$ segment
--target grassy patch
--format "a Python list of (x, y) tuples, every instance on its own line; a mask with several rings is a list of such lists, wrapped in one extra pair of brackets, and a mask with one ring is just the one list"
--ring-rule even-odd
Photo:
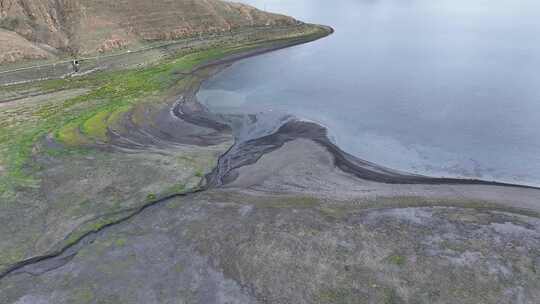
[(151, 193), (147, 195), (146, 199), (149, 203), (150, 202), (156, 201), (157, 197), (157, 195), (153, 193)]
[(98, 73), (81, 78), (44, 81), (36, 84), (6, 89), (11, 90), (47, 92), (79, 88), (88, 88), (91, 92), (66, 100), (52, 100), (42, 104), (19, 109), (14, 113), (6, 111), (0, 113), (0, 159), (4, 165), (6, 173), (0, 177), (0, 195), (9, 189), (13, 189), (16, 185), (35, 186), (37, 181), (32, 178), (32, 168), (28, 165), (36, 143), (47, 134), (53, 134), (56, 140), (65, 145), (67, 150), (90, 145), (95, 142), (108, 142), (108, 129), (136, 104), (144, 100), (147, 96), (163, 92), (174, 85), (178, 80), (185, 76), (178, 73), (180, 71), (188, 72), (197, 65), (238, 51), (243, 48), (220, 49), (216, 48), (191, 54), (142, 70), (134, 70)]
[(166, 194), (178, 194), (183, 193), (185, 192), (187, 188), (185, 184), (179, 184), (170, 188), (165, 191)]
[(115, 109), (109, 116), (107, 120), (107, 125), (111, 128), (112, 128), (120, 122), (122, 118), (131, 108), (131, 106), (127, 105), (129, 106), (122, 106)]
[[(136, 188), (134, 193), (130, 183), (112, 181), (117, 174), (116, 165), (110, 168), (100, 159), (102, 146), (110, 142), (111, 131), (123, 133), (121, 127), (148, 123), (148, 119), (161, 108), (169, 93), (179, 91), (198, 83), (208, 71), (201, 71), (201, 75), (190, 76), (185, 74), (201, 63), (233, 53), (267, 45), (266, 43), (208, 49), (173, 59), (166, 59), (158, 64), (140, 69), (101, 72), (69, 79), (52, 80), (0, 88), (0, 96), (3, 100), (21, 98), (7, 104), (3, 104), (0, 110), (0, 208), (10, 214), (13, 208), (15, 222), (20, 221), (19, 215), (28, 210), (20, 235), (7, 233), (6, 238), (21, 246), (21, 250), (5, 251), (0, 254), (0, 266), (43, 253), (33, 246), (41, 234), (53, 228), (54, 238), (65, 236), (64, 240), (55, 244), (51, 251), (76, 243), (81, 237), (115, 223), (136, 211), (139, 206), (152, 203), (145, 200), (147, 193), (156, 193), (158, 198), (166, 195), (161, 188), (174, 185), (168, 183), (152, 185), (151, 190), (143, 190), (145, 185)], [(182, 176), (183, 184), (172, 190), (176, 194), (198, 186), (201, 179), (194, 176), (198, 168), (205, 167), (198, 175), (202, 176), (215, 161), (215, 152), (209, 151), (202, 153), (200, 149), (194, 149), (191, 162), (185, 164), (170, 162), (177, 168), (186, 170)], [(73, 230), (60, 222), (67, 218), (83, 222)], [(55, 224), (44, 231), (39, 222), (53, 220)], [(65, 186), (65, 176), (76, 183), (74, 187), (58, 189)], [(103, 175), (103, 189), (101, 183), (83, 184), (87, 180), (99, 179)], [(45, 175), (51, 176), (48, 183), (41, 183), (40, 177)], [(58, 171), (42, 172), (41, 166), (48, 168), (57, 168)], [(44, 202), (53, 204), (46, 210), (40, 207)], [(140, 178), (134, 182), (146, 183), (147, 179)], [(97, 164), (99, 168), (86, 167), (87, 164)], [(26, 234), (36, 239), (26, 241)], [(125, 170), (130, 174), (137, 174), (135, 170)], [(46, 195), (50, 189), (54, 189), (52, 196)], [(111, 196), (111, 199), (101, 200), (102, 196)], [(6, 227), (12, 226), (8, 219)], [(128, 198), (128, 192), (134, 195)], [(81, 191), (85, 194), (79, 198)], [(82, 171), (79, 164), (85, 167)]]
[(198, 170), (195, 172), (195, 176), (199, 178), (205, 177), (204, 176), (204, 172), (202, 170)]
[(79, 128), (79, 124), (77, 122), (69, 123), (62, 127), (56, 133), (56, 138), (63, 143), (68, 146), (79, 146), (85, 144), (89, 144), (88, 140), (82, 135)]
[(123, 238), (119, 238), (121, 239), (117, 239), (115, 242), (115, 245), (118, 247), (124, 247), (126, 245), (127, 241), (127, 240)]
[(388, 257), (388, 261), (392, 264), (397, 266), (401, 266), (405, 265), (407, 260), (405, 256), (399, 255), (392, 255)]
[(127, 211), (123, 213), (119, 213), (112, 215), (108, 216), (104, 216), (100, 218), (87, 222), (80, 226), (67, 237), (64, 243), (58, 245), (64, 246), (64, 245), (68, 246), (76, 243), (86, 234), (90, 232), (97, 232), (104, 228), (104, 227), (117, 222), (124, 218), (130, 212)]
[(102, 141), (106, 141), (107, 137), (108, 125), (107, 126), (108, 119), (110, 115), (110, 111), (106, 109), (98, 112), (89, 119), (84, 122), (82, 126), (82, 131), (83, 129), (84, 134), (94, 139)]
[[(191, 53), (175, 59), (166, 60), (160, 64), (143, 69), (109, 72), (101, 72), (78, 78), (68, 79), (50, 80), (28, 85), (19, 85), (1, 89), (12, 92), (39, 92), (43, 93), (82, 88), (91, 90), (86, 94), (63, 101), (51, 100), (37, 106), (31, 105), (17, 113), (0, 112), (0, 158), (6, 165), (7, 174), (0, 178), (0, 194), (17, 184), (35, 185), (30, 173), (22, 170), (32, 155), (32, 150), (38, 140), (48, 134), (54, 134), (56, 139), (68, 148), (87, 146), (97, 141), (106, 143), (109, 127), (134, 105), (144, 100), (150, 95), (163, 92), (172, 87), (190, 71), (202, 63), (218, 59), (230, 54), (242, 52), (299, 38), (287, 37), (287, 39), (278, 39), (261, 43), (249, 43), (241, 45), (212, 48)], [(303, 40), (313, 39), (304, 33)], [(312, 35), (322, 35), (316, 31)]]

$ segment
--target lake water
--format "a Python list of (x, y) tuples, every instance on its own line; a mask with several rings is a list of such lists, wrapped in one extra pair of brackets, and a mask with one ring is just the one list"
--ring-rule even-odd
[(323, 40), (241, 61), (205, 83), (198, 96), (211, 110), (219, 112), (259, 113), (258, 125), (245, 125), (238, 132), (242, 138), (258, 136), (275, 128), (285, 114), (318, 122), (327, 127), (333, 141), (346, 151), (363, 159), (395, 169), (435, 176), (477, 178), (534, 185), (540, 185), (540, 0), (334, 0), (302, 0), (274, 1), (246, 0), (242, 2), (272, 11), (294, 16), (304, 21), (329, 25), (335, 28), (335, 34)]

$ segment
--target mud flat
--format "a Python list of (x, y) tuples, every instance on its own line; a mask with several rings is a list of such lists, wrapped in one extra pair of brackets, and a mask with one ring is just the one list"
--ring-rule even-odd
[[(475, 180), (439, 179), (399, 172), (357, 159), (343, 152), (328, 140), (325, 129), (313, 123), (292, 120), (270, 135), (245, 142), (236, 142), (226, 118), (208, 112), (194, 97), (202, 82), (233, 60), (308, 40), (294, 39), (242, 50), (198, 63), (186, 69), (172, 69), (177, 81), (165, 94), (149, 97), (153, 102), (135, 106), (108, 125), (105, 139), (95, 140), (100, 132), (88, 130), (88, 117), (64, 132), (64, 142), (51, 136), (40, 144), (52, 150), (73, 142), (79, 147), (91, 147), (100, 156), (83, 154), (38, 154), (33, 158), (48, 169), (40, 172), (48, 184), (39, 188), (56, 200), (60, 197), (59, 186), (69, 179), (75, 180), (68, 189), (82, 189), (68, 198), (77, 197), (88, 190), (80, 185), (103, 185), (92, 193), (105, 199), (121, 190), (137, 197), (117, 198), (121, 203), (113, 209), (94, 209), (82, 200), (74, 216), (62, 218), (62, 222), (80, 220), (85, 213), (105, 214), (94, 228), (79, 231), (69, 243), (61, 242), (69, 229), (50, 229), (48, 244), (56, 239), (56, 247), (24, 250), (28, 258), (12, 264), (0, 277), (0, 303), (374, 303), (534, 303), (540, 296), (540, 189)], [(86, 170), (98, 167), (110, 169), (88, 176), (65, 166), (76, 161)], [(50, 225), (67, 209), (48, 208), (46, 219)], [(127, 175), (121, 182), (101, 182), (104, 175), (113, 180)], [(3, 248), (16, 243), (27, 244), (11, 237)], [(173, 190), (161, 191), (164, 184), (170, 185)]]
[[(3, 224), (0, 230), (0, 277), (20, 267), (56, 255), (77, 244), (83, 237), (129, 217), (162, 198), (197, 190), (204, 186), (204, 176), (213, 170), (219, 156), (229, 149), (234, 140), (228, 126), (213, 123), (212, 116), (197, 104), (187, 105), (183, 96), (197, 90), (201, 82), (230, 60), (310, 41), (329, 34), (328, 29), (320, 26), (301, 24), (285, 30), (271, 30), (216, 46), (200, 45), (171, 54), (157, 63), (143, 68), (111, 69), (83, 76), (8, 86), (0, 91), (0, 215)], [(177, 111), (179, 102), (187, 115), (182, 115)]]
[[(130, 219), (96, 234), (75, 253), (68, 252), (62, 257), (21, 269), (0, 281), (2, 301), (8, 303), (173, 303), (180, 299), (185, 303), (476, 303), (534, 303), (540, 286), (537, 273), (539, 269), (540, 221), (535, 217), (488, 209), (449, 207), (403, 207), (366, 207), (357, 203), (322, 199), (307, 195), (271, 195), (267, 193), (224, 190), (210, 190), (200, 193), (168, 200)], [(389, 201), (373, 200), (374, 204), (383, 205)]]

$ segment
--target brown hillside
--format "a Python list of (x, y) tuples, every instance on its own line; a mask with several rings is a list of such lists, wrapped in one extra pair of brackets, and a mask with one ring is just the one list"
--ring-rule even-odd
[(30, 59), (43, 59), (47, 58), (49, 54), (45, 51), (39, 48), (27, 40), (23, 37), (14, 32), (4, 30), (0, 28), (0, 63), (5, 62), (13, 62), (21, 60)]
[[(247, 27), (288, 24), (293, 24), (295, 20), (285, 16), (267, 13), (246, 5), (215, 0), (38, 0), (0, 0), (0, 22), (2, 45), (0, 49), (0, 63), (13, 62), (22, 59), (52, 57), (51, 48), (65, 54), (82, 55), (122, 48), (147, 41), (176, 39), (200, 33), (218, 32)], [(10, 37), (15, 37), (12, 43), (3, 43)]]

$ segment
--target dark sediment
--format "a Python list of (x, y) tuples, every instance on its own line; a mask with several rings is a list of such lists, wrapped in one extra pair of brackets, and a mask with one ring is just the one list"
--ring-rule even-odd
[[(334, 158), (334, 165), (343, 171), (351, 174), (359, 179), (388, 184), (462, 185), (482, 185), (538, 189), (534, 187), (470, 179), (436, 178), (399, 172), (362, 160), (343, 151), (328, 139), (326, 128), (311, 122), (295, 120), (284, 123), (274, 134), (243, 142), (237, 142), (224, 154), (219, 158), (217, 167), (207, 177), (207, 183), (194, 191), (164, 197), (135, 210), (125, 210), (129, 215), (116, 222), (107, 225), (98, 230), (87, 233), (76, 242), (56, 252), (22, 261), (12, 266), (0, 273), (0, 279), (12, 273), (33, 272), (25, 268), (38, 269), (46, 266), (42, 264), (60, 266), (61, 262), (67, 262), (84, 243), (91, 242), (101, 231), (130, 219), (150, 208), (176, 197), (187, 196), (214, 188), (218, 188), (234, 181), (240, 168), (256, 163), (263, 156), (279, 149), (286, 143), (299, 139), (311, 140), (326, 148)], [(157, 127), (148, 125), (141, 131), (139, 126), (131, 126), (130, 133), (131, 143), (126, 143), (117, 135), (115, 144), (125, 147), (136, 148), (159, 145), (164, 142), (179, 144), (213, 145), (224, 141), (224, 134), (231, 134), (231, 128), (220, 117), (213, 114), (196, 100), (195, 96), (201, 83), (198, 84), (177, 97), (177, 101), (172, 105), (172, 109), (162, 109), (154, 121), (158, 122)], [(239, 59), (270, 51), (277, 48), (269, 48), (234, 56), (207, 64), (196, 69), (213, 68), (217, 71), (222, 66)], [(199, 134), (193, 130), (201, 128), (211, 131)], [(139, 146), (133, 145), (134, 141), (138, 142)], [(177, 118), (172, 120), (170, 113)]]
[[(180, 78), (187, 77), (194, 77), (192, 85), (156, 108), (151, 106), (144, 109), (145, 121), (135, 124), (131, 117), (134, 113), (129, 113), (121, 120), (122, 130), (108, 129), (111, 143), (96, 143), (88, 146), (105, 151), (113, 151), (118, 149), (124, 153), (138, 153), (150, 151), (157, 154), (171, 147), (187, 145), (193, 145), (201, 147), (214, 146), (230, 142), (231, 136), (229, 126), (220, 122), (217, 118), (198, 103), (194, 102), (192, 98), (199, 88), (201, 78), (207, 77), (217, 70), (236, 60), (307, 42), (329, 34), (331, 30), (327, 29), (326, 33), (294, 39), (283, 39), (254, 42), (253, 49), (208, 62), (197, 67), (188, 73), (176, 76)], [(28, 258), (0, 269), (0, 280), (12, 273), (25, 272), (29, 268), (48, 268), (50, 264), (58, 268), (62, 261), (67, 262), (72, 255), (103, 230), (130, 219), (151, 207), (175, 197), (188, 195), (208, 189), (209, 185), (202, 184), (192, 190), (156, 198), (140, 207), (122, 210), (121, 214), (116, 214), (118, 219), (99, 228), (83, 234), (74, 241), (55, 249), (45, 254)], [(57, 145), (49, 136), (43, 143), (50, 147)]]
[(244, 142), (238, 143), (221, 159), (214, 178), (214, 183), (221, 184), (229, 182), (234, 178), (234, 169), (257, 162), (263, 155), (279, 149), (286, 143), (298, 139), (309, 139), (323, 146), (333, 155), (335, 164), (340, 169), (355, 176), (360, 179), (376, 182), (391, 184), (416, 184), (479, 185), (518, 187), (536, 189), (536, 187), (471, 179), (445, 178), (438, 178), (399, 172), (358, 158), (345, 152), (330, 141), (327, 135), (327, 130), (323, 127), (314, 123), (295, 120), (284, 124), (273, 134)]

